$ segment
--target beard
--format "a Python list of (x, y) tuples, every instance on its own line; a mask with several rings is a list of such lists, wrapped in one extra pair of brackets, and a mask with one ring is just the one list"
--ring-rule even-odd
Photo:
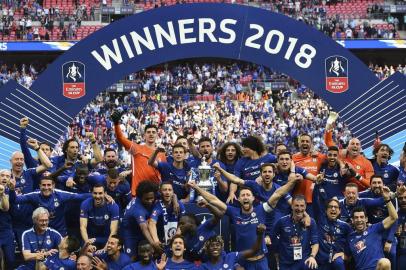
[(118, 162), (116, 161), (107, 161), (109, 162), (105, 162), (106, 167), (111, 168), (115, 168), (116, 167)]

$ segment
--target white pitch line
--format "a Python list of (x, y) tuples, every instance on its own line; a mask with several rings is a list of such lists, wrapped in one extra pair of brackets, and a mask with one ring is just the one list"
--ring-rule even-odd
[[(360, 96), (356, 99), (350, 103), (345, 107), (339, 111), (339, 115), (340, 114), (350, 106), (355, 103), (361, 98), (365, 95), (369, 93), (370, 91), (383, 82), (385, 81), (380, 81), (379, 83), (372, 87), (367, 91)], [(377, 91), (380, 91), (394, 82), (395, 81), (392, 81), (388, 83), (388, 84), (384, 86), (379, 90)]]
[(62, 124), (58, 122), (58, 121), (47, 114), (39, 109), (39, 108), (33, 106), (29, 103), (17, 96), (13, 94), (10, 94), (13, 96), (18, 99), (22, 102), (26, 104), (35, 110), (41, 113), (50, 119), (51, 119), (55, 122), (64, 127), (66, 126)]
[[(16, 124), (8, 119), (0, 115), (0, 118), (2, 118), (16, 126), (19, 127), (19, 126), (20, 125)], [(40, 138), (42, 139), (40, 140), (45, 140), (45, 138), (33, 132), (31, 132), (31, 133)], [(13, 129), (9, 126), (7, 126), (11, 129)], [(47, 133), (42, 132), (45, 134)]]
[[(391, 117), (382, 122), (381, 122), (377, 125), (375, 126), (376, 128), (388, 122), (389, 121), (390, 123), (391, 124), (384, 126), (386, 127), (390, 126), (394, 123), (398, 122), (399, 120), (395, 122), (390, 122), (390, 120), (391, 120), (396, 117), (396, 116), (400, 114), (398, 113), (398, 114)], [(365, 134), (369, 133), (371, 131), (369, 130), (366, 131), (358, 135), (358, 137), (362, 137)], [(405, 119), (406, 117), (402, 117), (404, 118), (399, 118), (401, 119)], [(402, 112), (400, 113), (401, 115), (402, 113)]]
[(63, 114), (67, 116), (67, 118), (70, 118), (68, 119), (73, 120), (73, 118), (61, 110), (53, 104), (51, 103), (47, 100), (40, 96), (36, 93), (30, 89), (26, 88), (29, 92), (33, 93), (33, 94), (41, 99), (50, 105)]
[[(399, 107), (397, 107), (392, 110), (386, 113), (380, 117), (371, 122), (368, 122), (367, 125), (364, 126), (358, 130), (358, 131), (362, 130), (367, 127), (374, 123), (383, 117), (384, 117), (393, 112), (399, 109)], [(367, 121), (376, 115), (383, 112), (385, 110), (381, 110), (381, 111), (375, 113), (363, 121), (354, 126), (350, 127), (353, 129), (357, 127), (366, 121)], [(401, 114), (406, 113), (406, 110), (402, 110), (404, 111), (400, 111), (397, 115)]]
[[(382, 134), (379, 135), (382, 137), (387, 134), (399, 128), (397, 127), (395, 128), (390, 130)], [(371, 140), (364, 144), (369, 144), (373, 142), (374, 141), (376, 140), (374, 139), (372, 140)], [(400, 127), (406, 126), (406, 122), (404, 125), (403, 123)], [(365, 139), (369, 137), (371, 136), (366, 137)]]
[[(348, 121), (348, 119), (345, 119), (345, 122), (349, 125), (351, 125), (364, 117), (368, 115), (376, 109), (373, 106), (371, 109), (362, 115), (360, 116), (356, 119), (351, 122)], [(403, 98), (397, 99), (393, 102), (385, 107), (381, 109), (377, 112), (373, 115), (375, 115), (385, 110), (390, 107), (394, 104), (397, 103), (402, 100), (406, 98), (405, 96), (401, 97)], [(365, 118), (362, 122), (358, 123), (358, 124), (362, 123), (366, 121), (366, 119)], [(396, 96), (402, 92), (400, 92), (394, 96), (392, 96), (392, 98)], [(404, 103), (400, 105), (404, 105)], [(401, 106), (397, 107), (398, 108)]]
[[(0, 131), (5, 133), (17, 139), (19, 139), (19, 137), (15, 136), (15, 135), (8, 132), (0, 128)], [(7, 126), (1, 122), (0, 123), (0, 124), (5, 126), (7, 127), (9, 126)]]
[[(31, 111), (30, 111), (23, 107), (19, 104), (13, 101), (8, 98), (6, 98), (9, 102), (13, 103), (17, 106), (21, 108), (25, 111), (32, 114), (41, 119), (43, 118), (41, 117), (36, 114), (35, 114)], [(61, 133), (65, 131), (59, 128), (54, 125), (53, 125), (55, 129), (59, 130)], [(58, 123), (58, 122), (44, 113), (40, 111), (43, 114), (57, 123)], [(49, 122), (44, 120), (45, 119), (43, 119), (45, 123), (48, 123), (49, 125)]]
[(70, 122), (63, 118), (59, 115), (57, 114), (53, 111), (43, 105), (37, 101), (32, 98), (21, 91), (20, 90), (16, 90), (19, 92), (35, 102), (36, 103), (43, 107), (45, 109), (49, 111), (64, 121), (65, 121), (69, 126)]
[[(31, 128), (32, 128), (48, 136), (51, 136), (47, 133), (46, 133), (42, 130), (38, 128), (34, 125), (31, 124), (30, 127)], [(7, 112), (2, 109), (0, 109), (0, 111), (2, 111), (6, 114), (7, 114), (15, 119), (19, 121), (20, 119)], [(31, 121), (31, 123), (37, 124), (40, 126), (43, 126), (41, 125), (40, 125), (41, 124), (32, 119), (30, 119)], [(49, 131), (57, 135), (58, 137), (59, 135), (59, 134), (49, 129), (46, 129)]]
[[(368, 112), (366, 113), (362, 112), (372, 107), (372, 109), (372, 111), (375, 106), (371, 106), (376, 102), (377, 102), (382, 98), (387, 95), (391, 92), (398, 87), (398, 85), (396, 86), (383, 94), (383, 95), (378, 97), (371, 102), (366, 105), (361, 109), (357, 111), (346, 119), (350, 119), (361, 113), (362, 113), (362, 115), (357, 117), (360, 118), (364, 116), (364, 115), (368, 114)], [(366, 101), (367, 101), (374, 96), (380, 92), (376, 92), (376, 93), (372, 95), (359, 104), (361, 104)], [(403, 92), (404, 89), (400, 89), (402, 90), (398, 92), (394, 95), (389, 98), (392, 98), (398, 95)], [(359, 106), (355, 107), (354, 108), (354, 109), (358, 107)], [(369, 110), (370, 112), (371, 110), (371, 109)], [(382, 101), (381, 103), (383, 103)]]

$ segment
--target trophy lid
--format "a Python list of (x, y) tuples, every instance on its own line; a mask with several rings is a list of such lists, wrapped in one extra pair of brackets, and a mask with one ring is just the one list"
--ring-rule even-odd
[(198, 166), (199, 170), (204, 170), (204, 169), (208, 170), (211, 169), (210, 165), (206, 162), (206, 158), (204, 155), (202, 158), (201, 165)]

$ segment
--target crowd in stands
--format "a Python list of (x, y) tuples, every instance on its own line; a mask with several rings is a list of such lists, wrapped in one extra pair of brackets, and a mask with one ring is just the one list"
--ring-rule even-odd
[[(171, 270), (278, 269), (335, 269), (359, 270), (374, 269), (402, 270), (406, 260), (406, 144), (400, 159), (400, 168), (387, 164), (394, 151), (388, 145), (375, 141), (374, 159), (368, 160), (362, 155), (360, 141), (354, 137), (343, 122), (332, 120), (329, 106), (309, 90), (290, 78), (257, 65), (237, 62), (208, 63), (202, 60), (189, 63), (169, 63), (150, 68), (124, 78), (140, 86), (131, 93), (102, 93), (73, 120), (61, 142), (56, 147), (26, 136), (31, 127), (29, 118), (20, 119), (20, 150), (10, 155), (10, 168), (0, 168), (0, 260), (5, 260), (5, 269), (124, 269)], [(6, 75), (26, 84), (28, 74), (36, 75), (42, 69), (36, 64), (9, 67), (3, 63), (0, 72), (1, 80)], [(406, 73), (406, 67), (378, 67), (371, 64), (371, 68), (382, 79), (397, 70)], [(258, 82), (285, 80), (288, 88), (282, 90), (261, 89)], [(218, 223), (228, 219), (233, 229), (225, 228), (218, 236)], [(211, 212), (202, 221), (196, 218), (193, 211)], [(205, 101), (197, 100), (196, 96), (215, 96)], [(226, 240), (231, 234), (232, 246)], [(212, 168), (204, 174), (208, 164)]]
[(77, 29), (81, 27), (81, 21), (96, 21), (95, 13), (96, 7), (100, 5), (100, 1), (70, 1), (68, 5), (65, 1), (55, 1), (47, 3), (45, 0), (42, 6), (40, 1), (6, 1), (0, 5), (0, 39), (21, 40), (71, 40), (78, 39), (76, 33)]
[[(335, 269), (361, 270), (370, 269), (402, 269), (406, 258), (406, 197), (405, 144), (399, 169), (387, 163), (393, 152), (389, 146), (376, 140), (373, 160), (369, 161), (362, 154), (359, 139), (348, 137), (345, 143), (336, 141), (345, 127), (330, 118), (327, 106), (305, 92), (301, 97), (273, 95), (261, 104), (253, 95), (240, 103), (229, 101), (180, 104), (168, 108), (165, 117), (159, 114), (159, 103), (149, 100), (129, 102), (116, 106), (109, 95), (100, 96), (80, 114), (71, 128), (72, 132), (64, 142), (60, 153), (48, 144), (26, 136), (31, 124), (28, 118), (20, 119), (20, 151), (10, 154), (11, 168), (0, 169), (0, 236), (2, 253), (6, 269), (125, 269), (194, 270), (247, 269)], [(127, 165), (114, 148), (119, 144), (132, 159), (132, 163)], [(169, 149), (162, 148), (167, 130), (175, 130)], [(218, 236), (218, 223), (227, 218), (234, 229), (224, 228)], [(222, 128), (213, 128), (224, 120), (227, 124), (223, 126), (232, 135), (221, 140)], [(210, 211), (203, 221), (198, 220), (192, 211)], [(269, 135), (255, 123), (267, 120), (261, 123), (275, 129)], [(272, 106), (279, 102), (281, 109), (269, 111), (263, 106), (267, 101)], [(271, 150), (264, 143), (269, 136), (276, 140)], [(235, 240), (231, 246), (223, 240), (229, 233)], [(132, 102), (142, 105), (142, 110), (131, 110)], [(231, 115), (245, 115), (241, 120), (228, 120)], [(110, 143), (102, 137), (104, 132), (111, 132)], [(139, 142), (128, 130), (140, 132)], [(84, 137), (78, 136), (81, 125), (88, 126), (82, 129)], [(93, 128), (93, 121), (103, 124)], [(180, 113), (181, 108), (194, 109)], [(207, 163), (212, 168), (205, 174)], [(39, 156), (33, 157), (29, 147)], [(290, 143), (296, 141), (295, 149)]]
[[(253, 5), (287, 15), (316, 28), (334, 39), (365, 39), (369, 38), (378, 39), (388, 39), (399, 38), (397, 27), (399, 22), (397, 18), (383, 12), (379, 5), (383, 1), (321, 1), (317, 0), (307, 1), (291, 1), (251, 2), (244, 3), (239, 0), (235, 3)], [(71, 1), (60, 9), (59, 2), (44, 1), (43, 7), (36, 1), (6, 1), (1, 5), (0, 14), (2, 18), (0, 25), (0, 39), (13, 40), (79, 40), (99, 28), (88, 29), (81, 26), (81, 22), (87, 20), (95, 20), (95, 9), (105, 4), (98, 1), (81, 0)], [(128, 1), (123, 4), (134, 6), (134, 11), (141, 8), (146, 10), (150, 8), (173, 4), (188, 3), (194, 1), (147, 1), (143, 4)], [(381, 19), (378, 23), (372, 23), (371, 19)], [(77, 35), (78, 30), (85, 33), (81, 35)], [(39, 25), (33, 23), (39, 21)]]

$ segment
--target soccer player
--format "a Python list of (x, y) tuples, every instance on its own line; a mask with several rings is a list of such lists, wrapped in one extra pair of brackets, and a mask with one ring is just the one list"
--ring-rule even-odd
[(123, 268), (123, 270), (157, 270), (156, 265), (152, 260), (154, 252), (154, 251), (151, 245), (148, 241), (144, 240), (143, 240), (139, 242), (138, 248), (138, 252), (137, 252), (139, 260), (138, 262), (130, 264)]
[[(370, 183), (370, 177), (374, 174), (374, 170), (370, 161), (361, 155), (361, 144), (358, 138), (352, 138), (348, 144), (347, 149), (340, 151), (340, 158), (344, 163), (348, 165), (352, 173), (351, 176), (350, 181), (354, 183), (358, 186), (359, 190), (362, 191), (368, 188)], [(325, 136), (324, 134), (325, 143), (328, 147), (335, 146), (333, 141), (332, 136), (333, 131), (331, 126), (327, 126), (326, 129)]]
[(121, 250), (123, 246), (123, 242), (118, 235), (111, 235), (107, 241), (107, 245), (105, 250), (102, 254), (94, 256), (92, 261), (96, 269), (121, 270), (132, 262), (129, 256), (123, 252)]
[[(260, 183), (250, 180), (243, 180), (221, 168), (217, 162), (213, 167), (226, 177), (229, 181), (239, 186), (247, 186), (252, 190), (255, 197), (258, 200), (262, 203), (266, 202), (274, 193), (280, 186), (273, 182), (276, 170), (275, 164), (271, 163), (265, 163), (261, 165), (261, 179)], [(289, 193), (284, 196), (284, 200), (280, 200), (276, 206), (273, 216), (266, 216), (266, 222), (265, 224), (267, 228), (266, 236), (268, 240), (270, 236), (270, 232), (273, 227), (273, 222), (283, 216), (288, 214), (290, 206), (291, 201), (291, 197)], [(270, 243), (270, 240), (265, 241)]]
[(336, 146), (332, 146), (328, 148), (327, 156), (327, 160), (321, 165), (320, 172), (324, 177), (324, 181), (314, 187), (323, 193), (326, 199), (331, 198), (335, 197), (335, 198), (339, 199), (343, 197), (343, 193), (348, 177), (343, 168), (344, 164), (338, 159), (339, 154), (339, 150)]
[(389, 145), (385, 144), (379, 144), (373, 151), (374, 156), (374, 160), (372, 161), (372, 165), (374, 169), (374, 175), (382, 175), (383, 184), (389, 187), (392, 191), (396, 191), (397, 182), (399, 174), (399, 170), (394, 166), (388, 163), (392, 156), (394, 152)]
[[(37, 166), (42, 164), (40, 159), (40, 155), (39, 154), (37, 158), (33, 158), (29, 149), (27, 142), (29, 139), (26, 134), (26, 130), (28, 125), (29, 125), (29, 120), (27, 117), (23, 117), (25, 118), (20, 119), (20, 144), (21, 150), (24, 156), (24, 160), (27, 168), (32, 168), (37, 167)], [(39, 146), (43, 153), (49, 158), (50, 158), (53, 150), (51, 144), (48, 142), (40, 142)], [(51, 168), (52, 163), (46, 166)]]
[(35, 265), (37, 261), (41, 261), (57, 252), (58, 245), (59, 245), (63, 237), (57, 231), (53, 229), (48, 227), (49, 219), (49, 214), (48, 210), (42, 207), (36, 208), (32, 214), (33, 225), (34, 224), (33, 228), (25, 231), (22, 236), (22, 252), (24, 260), (26, 263), (18, 268), (16, 268), (20, 270), (27, 269), (35, 270)]
[[(183, 136), (179, 136), (177, 137), (175, 142), (174, 145), (180, 144), (181, 145), (185, 148), (185, 161), (190, 165), (188, 166), (192, 166), (195, 161), (195, 156), (194, 158), (193, 153), (197, 155), (198, 155), (198, 151), (195, 147), (193, 143), (193, 139), (191, 135), (188, 135), (188, 137)], [(174, 160), (173, 155), (169, 155), (171, 156), (167, 156), (167, 161), (168, 163), (172, 163)]]
[[(193, 163), (193, 167), (191, 171), (193, 180), (198, 181), (198, 167), (200, 166), (203, 159), (204, 158), (207, 164), (211, 166), (219, 161), (213, 157), (213, 151), (214, 151), (211, 139), (207, 137), (202, 137), (198, 142), (200, 158), (195, 157), (195, 161)], [(212, 182), (213, 194), (225, 201), (227, 196), (228, 186), (227, 181), (218, 175), (215, 174), (213, 169), (210, 174), (210, 181)], [(194, 190), (191, 190), (190, 199), (191, 203), (195, 198)], [(221, 163), (221, 166), (225, 167), (225, 165)]]
[(165, 162), (159, 162), (155, 159), (159, 153), (165, 153), (165, 150), (162, 148), (157, 148), (151, 156), (148, 162), (149, 165), (155, 168), (157, 168), (161, 175), (163, 182), (171, 182), (175, 193), (179, 199), (185, 201), (185, 202), (189, 200), (189, 192), (186, 185), (188, 174), (190, 170), (190, 166), (185, 162), (185, 156), (186, 150), (183, 145), (179, 144), (175, 144), (172, 149), (173, 163)]
[(70, 236), (65, 236), (61, 241), (58, 246), (58, 252), (48, 257), (42, 262), (37, 263), (37, 270), (58, 270), (62, 269), (67, 270), (76, 270), (76, 264), (75, 260), (70, 257), (72, 254), (80, 248), (80, 243), (78, 239), (74, 237)]
[[(396, 240), (395, 236), (396, 228), (396, 223), (390, 227), (390, 229), (385, 231), (382, 238), (383, 238), (382, 246), (384, 247), (384, 252), (387, 258), (391, 259), (392, 265), (392, 269), (395, 270), (396, 268)], [(366, 190), (359, 193), (359, 198), (378, 198), (378, 199), (382, 197), (382, 189), (384, 186), (383, 178), (379, 175), (371, 175), (371, 181), (370, 188)], [(382, 221), (388, 214), (388, 208), (383, 204), (375, 207), (370, 207), (367, 209), (367, 216), (370, 223), (374, 224)]]
[[(135, 196), (137, 187), (140, 182), (146, 180), (151, 181), (157, 184), (161, 181), (161, 177), (158, 170), (148, 165), (148, 161), (150, 156), (152, 155), (156, 148), (157, 131), (157, 127), (153, 125), (146, 125), (144, 129), (144, 138), (145, 144), (137, 144), (127, 139), (124, 135), (122, 131), (119, 123), (123, 112), (116, 111), (112, 113), (111, 118), (114, 123), (114, 128), (117, 139), (132, 156), (132, 178), (131, 187), (132, 195)], [(158, 157), (160, 161), (166, 161), (166, 157), (163, 153), (159, 153)]]
[[(325, 155), (318, 152), (314, 151), (313, 146), (312, 139), (309, 134), (301, 134), (298, 139), (299, 152), (292, 155), (292, 160), (294, 161), (295, 165), (304, 169), (310, 174), (314, 176), (317, 176), (320, 170), (322, 164), (326, 159)], [(305, 179), (297, 185), (293, 193), (297, 196), (299, 194), (305, 196), (307, 207), (308, 212), (312, 217), (312, 195), (314, 184), (311, 180)]]
[(292, 163), (292, 157), (289, 151), (282, 151), (278, 153), (277, 162), (277, 173), (276, 173), (273, 181), (279, 185), (281, 186), (287, 183), (289, 175), (292, 174), (299, 174), (304, 178), (302, 179), (307, 179), (317, 183), (321, 182), (323, 178), (323, 174), (319, 174), (316, 176), (308, 172), (303, 168), (299, 167)]
[(161, 258), (161, 263), (157, 265), (158, 270), (194, 270), (198, 267), (195, 264), (184, 259), (184, 254), (186, 250), (184, 238), (180, 235), (175, 235), (172, 239), (170, 244), (171, 248), (172, 257), (170, 258), (166, 261), (162, 259)]
[(88, 243), (89, 239), (94, 239), (93, 243), (98, 249), (105, 248), (109, 237), (117, 234), (119, 219), (119, 206), (115, 203), (108, 203), (105, 198), (106, 193), (104, 185), (95, 185), (92, 190), (92, 198), (89, 198), (83, 201), (80, 207), (80, 231), (83, 241)]
[(279, 258), (279, 270), (291, 270), (314, 269), (318, 267), (318, 265), (315, 258), (317, 255), (319, 248), (317, 227), (315, 221), (311, 218), (310, 226), (306, 228), (303, 222), (306, 216), (306, 204), (304, 196), (297, 195), (292, 198), (291, 214), (283, 217), (277, 221), (274, 228), (273, 243), (276, 245), (275, 250), (279, 251), (277, 258)]
[(9, 170), (4, 169), (0, 171), (0, 248), (4, 255), (6, 268), (12, 269), (14, 267), (15, 259), (15, 253), (14, 234), (12, 228), (11, 218), (10, 211), (10, 206), (7, 187), (9, 184), (11, 173)]
[(253, 256), (258, 252), (261, 247), (262, 241), (266, 227), (262, 224), (257, 225), (257, 237), (254, 246), (250, 249), (239, 252), (231, 252), (227, 254), (224, 253), (224, 242), (221, 236), (215, 236), (208, 239), (205, 243), (205, 249), (208, 257), (208, 261), (202, 264), (199, 269), (204, 270), (213, 270), (234, 269), (234, 267), (240, 259), (244, 259), (249, 258)]
[(337, 270), (345, 270), (344, 260), (344, 256), (347, 245), (347, 237), (352, 232), (352, 228), (348, 223), (344, 222), (339, 219), (340, 213), (340, 204), (337, 198), (330, 198), (323, 196), (318, 196), (316, 188), (313, 196), (313, 200), (315, 219), (318, 226), (319, 248), (319, 252), (317, 253), (316, 260), (318, 262), (320, 270), (328, 270), (332, 269)]
[(98, 164), (96, 171), (98, 173), (102, 175), (108, 174), (107, 173), (110, 168), (111, 169), (116, 169), (120, 173), (124, 172), (124, 168), (120, 167), (120, 161), (119, 163), (117, 152), (112, 148), (106, 148), (104, 151), (103, 163)]
[(152, 214), (148, 222), (148, 227), (152, 238), (154, 242), (154, 246), (158, 246), (164, 244), (168, 244), (170, 240), (177, 230), (179, 220), (185, 213), (185, 208), (182, 202), (178, 201), (173, 189), (171, 182), (163, 182), (160, 187), (160, 195), (161, 199), (157, 201), (152, 212)]
[(382, 194), (387, 207), (389, 216), (385, 218), (382, 222), (376, 223), (368, 227), (368, 218), (365, 209), (358, 207), (354, 208), (352, 214), (352, 223), (355, 231), (348, 236), (348, 243), (350, 252), (355, 261), (355, 266), (357, 270), (375, 269), (380, 259), (384, 258), (384, 253), (381, 245), (382, 241), (383, 232), (391, 227), (395, 222), (399, 218), (390, 198), (390, 189), (387, 187), (383, 187)]
[[(264, 145), (260, 138), (253, 136), (249, 136), (245, 138), (241, 141), (242, 149), (242, 156), (235, 165), (235, 169), (234, 174), (238, 177), (245, 180), (253, 180), (257, 179), (260, 175), (260, 166), (264, 163), (276, 163), (276, 158), (272, 153), (267, 153)], [(232, 202), (236, 198), (235, 194), (237, 190), (237, 186), (231, 183), (228, 197), (227, 202)]]
[[(11, 174), (10, 183), (15, 183), (15, 192), (18, 194), (26, 194), (35, 190), (38, 186), (39, 179), (41, 174), (48, 168), (44, 165), (47, 162), (42, 162), (37, 167), (24, 170), (24, 157), (22, 153), (17, 151), (12, 154), (10, 161), (11, 165)], [(32, 226), (32, 220), (25, 218), (31, 215), (34, 208), (30, 205), (24, 204), (22, 205), (16, 205), (10, 209), (10, 213), (12, 217), (13, 229), (16, 238), (18, 242), (21, 248), (21, 236), (23, 232)], [(45, 154), (43, 154), (41, 149), (39, 149), (37, 145), (34, 145), (36, 141), (32, 141), (32, 145), (37, 152), (40, 158), (45, 157)]]
[(221, 217), (214, 215), (214, 217), (200, 224), (199, 223), (195, 215), (191, 214), (184, 214), (180, 219), (178, 225), (177, 234), (181, 235), (184, 237), (186, 245), (186, 250), (184, 255), (187, 260), (192, 261), (201, 260), (204, 254), (203, 250), (204, 246), (204, 241), (215, 235), (216, 235), (215, 229), (220, 220)]
[(106, 194), (112, 197), (112, 198), (118, 205), (120, 209), (120, 217), (125, 208), (132, 199), (130, 186), (128, 182), (120, 176), (118, 169), (114, 168), (109, 168), (105, 175), (91, 174), (87, 177), (87, 181), (93, 186), (97, 184), (100, 185), (104, 185), (106, 188)]
[[(154, 242), (148, 229), (147, 221), (151, 215), (155, 201), (158, 188), (152, 181), (142, 181), (137, 187), (136, 193), (137, 197), (130, 202), (126, 208), (120, 224), (120, 235), (124, 242), (124, 252), (131, 257), (135, 257), (139, 241), (146, 239), (152, 246)], [(161, 247), (156, 246), (156, 250), (161, 250)]]
[(78, 257), (76, 264), (77, 270), (92, 270), (92, 258), (89, 256), (85, 254), (83, 254)]
[[(67, 178), (60, 177), (58, 180), (63, 180), (57, 182), (57, 187), (64, 190), (65, 186), (67, 187), (72, 187), (73, 183), (73, 178), (75, 170), (78, 165), (83, 163), (80, 156), (79, 150), (79, 143), (76, 139), (72, 138), (65, 141), (62, 147), (63, 155), (51, 157), (51, 161), (53, 165), (50, 171), (54, 172), (65, 165), (67, 163), (72, 163), (73, 166), (63, 171), (61, 175), (69, 177)], [(92, 145), (94, 156), (86, 165), (94, 166), (103, 160), (101, 152), (96, 140), (93, 132), (87, 132), (86, 135), (89, 139)]]
[[(217, 207), (222, 212), (231, 218), (231, 223), (235, 225), (236, 243), (236, 247), (237, 251), (243, 251), (253, 246), (255, 241), (256, 227), (260, 223), (264, 224), (266, 215), (272, 212), (280, 198), (282, 198), (296, 183), (303, 178), (299, 175), (295, 175), (288, 183), (277, 190), (266, 202), (255, 207), (253, 206), (254, 198), (252, 191), (246, 187), (241, 187), (238, 200), (242, 206), (239, 208), (227, 205), (215, 196), (202, 189), (194, 183), (189, 183), (204, 199)], [(268, 265), (267, 259), (264, 254), (267, 252), (264, 239), (260, 251), (252, 257), (247, 259), (240, 264), (247, 270), (254, 269), (266, 269)]]
[(106, 178), (105, 183), (106, 189), (106, 193), (113, 198), (114, 201), (118, 204), (120, 211), (120, 216), (124, 213), (125, 208), (132, 199), (131, 194), (131, 189), (129, 183), (120, 177), (119, 170), (112, 168), (107, 170)]
[(274, 149), (273, 153), (277, 156), (278, 156), (281, 151), (288, 151), (288, 149), (284, 143), (277, 143)]
[(358, 187), (357, 185), (351, 182), (346, 185), (344, 193), (344, 198), (339, 200), (340, 202), (340, 210), (341, 208), (340, 220), (345, 222), (350, 223), (353, 209), (356, 207), (372, 208), (374, 207), (383, 206), (384, 204), (383, 198), (359, 198)]
[(242, 155), (242, 152), (240, 147), (237, 143), (233, 142), (227, 142), (221, 146), (217, 154), (217, 159), (222, 162), (225, 166), (225, 170), (230, 173), (234, 174), (235, 170), (235, 165)]
[(91, 194), (77, 194), (55, 189), (55, 184), (54, 179), (44, 176), (40, 181), (40, 190), (25, 194), (17, 196), (15, 190), (14, 184), (10, 186), (10, 201), (13, 205), (22, 204), (31, 204), (35, 208), (41, 206), (45, 208), (49, 211), (49, 225), (54, 229), (58, 231), (61, 235), (65, 236), (67, 232), (65, 219), (65, 215), (66, 203), (69, 201), (82, 201), (91, 196)]

